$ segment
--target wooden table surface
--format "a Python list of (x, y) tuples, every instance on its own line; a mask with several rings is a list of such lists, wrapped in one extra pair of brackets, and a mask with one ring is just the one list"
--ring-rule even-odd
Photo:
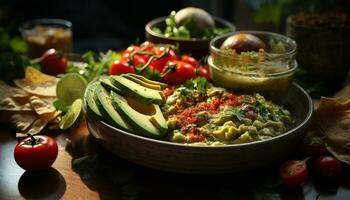
[[(97, 146), (97, 152), (100, 151), (109, 159), (116, 160), (117, 164), (112, 164), (111, 169), (120, 170), (119, 166), (124, 166), (124, 169), (132, 169), (135, 175), (133, 183), (138, 189), (135, 193), (138, 195), (125, 196), (123, 193), (127, 187), (114, 184), (107, 177), (108, 173), (101, 176), (93, 177), (85, 181), (82, 180), (81, 176), (72, 170), (72, 158), (84, 155), (76, 151), (66, 149), (78, 148), (82, 141), (86, 141), (88, 132), (84, 121), (78, 128), (65, 133), (57, 133), (51, 134), (59, 143), (59, 154), (57, 159), (50, 170), (39, 173), (26, 172), (17, 165), (13, 156), (13, 151), (16, 144), (17, 140), (13, 131), (5, 127), (0, 128), (0, 200), (25, 199), (70, 199), (74, 200), (85, 199), (134, 199), (138, 197), (137, 199), (238, 199), (246, 199), (256, 193), (255, 197), (262, 199), (266, 194), (265, 198), (269, 199), (273, 198), (278, 199), (317, 199), (318, 194), (321, 194), (319, 199), (350, 199), (350, 171), (348, 166), (345, 166), (344, 171), (339, 180), (333, 181), (320, 181), (310, 180), (302, 187), (291, 189), (280, 187), (277, 190), (277, 195), (269, 193), (265, 194), (263, 188), (258, 185), (271, 177), (275, 177), (279, 165), (274, 165), (252, 172), (248, 172), (236, 174), (216, 175), (188, 175), (162, 172), (135, 165), (119, 158), (109, 153)], [(90, 141), (90, 146), (98, 145)], [(136, 188), (131, 188), (132, 192)], [(123, 176), (123, 170), (120, 175)]]

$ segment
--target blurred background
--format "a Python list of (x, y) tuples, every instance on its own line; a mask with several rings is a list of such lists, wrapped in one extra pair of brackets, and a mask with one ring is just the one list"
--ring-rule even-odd
[(25, 21), (40, 18), (57, 18), (69, 20), (73, 23), (74, 49), (77, 52), (84, 52), (88, 50), (103, 51), (110, 49), (118, 49), (123, 48), (137, 39), (144, 40), (144, 25), (151, 19), (162, 16), (167, 16), (173, 10), (178, 10), (184, 7), (191, 6), (203, 8), (213, 15), (224, 18), (234, 23), (238, 30), (262, 30), (280, 32), (284, 32), (285, 25), (284, 20), (288, 15), (299, 11), (305, 11), (337, 9), (348, 11), (350, 4), (345, 0), (256, 0), (204, 0), (200, 1), (190, 0), (171, 0), (163, 1), (159, 0), (143, 1), (138, 0), (128, 1), (100, 0), (62, 0), (58, 1), (38, 0), (34, 1), (14, 0), (0, 0), (0, 22), (1, 26), (6, 28), (11, 34), (18, 34), (18, 25)]
[[(312, 79), (312, 84), (306, 84), (311, 94), (316, 91), (316, 95), (331, 94), (323, 89), (325, 85), (330, 86), (333, 91), (341, 87), (347, 77), (350, 60), (348, 49), (350, 45), (350, 1), (346, 0), (213, 0), (165, 0), (154, 0), (142, 1), (138, 0), (126, 1), (104, 0), (62, 0), (58, 1), (40, 0), (33, 1), (17, 0), (0, 0), (0, 31), (6, 32), (12, 37), (19, 34), (18, 26), (26, 21), (41, 18), (57, 18), (71, 21), (73, 25), (73, 45), (75, 53), (83, 53), (90, 50), (95, 51), (119, 50), (125, 48), (136, 41), (143, 41), (145, 37), (145, 24), (156, 17), (168, 16), (172, 10), (178, 11), (182, 8), (190, 6), (203, 8), (214, 16), (223, 18), (233, 23), (237, 30), (261, 30), (282, 33), (296, 40), (298, 47), (297, 59), (300, 67), (307, 70), (301, 72), (301, 76), (297, 76), (301, 82), (307, 82)], [(0, 47), (8, 38), (0, 36)]]

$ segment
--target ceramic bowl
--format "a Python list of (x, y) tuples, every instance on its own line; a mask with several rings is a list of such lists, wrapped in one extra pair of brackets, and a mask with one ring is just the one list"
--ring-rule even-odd
[(283, 105), (290, 110), (295, 120), (293, 127), (287, 132), (273, 138), (261, 141), (257, 141), (249, 143), (220, 146), (195, 146), (175, 143), (148, 138), (134, 134), (128, 132), (114, 127), (98, 119), (91, 113), (86, 113), (87, 126), (90, 132), (97, 140), (103, 146), (120, 157), (137, 164), (152, 168), (166, 171), (196, 174), (212, 174), (219, 173), (236, 172), (254, 169), (271, 163), (283, 158), (292, 152), (300, 143), (303, 133), (310, 121), (313, 111), (313, 104), (311, 98), (301, 87), (294, 83), (289, 92), (284, 99)]
[[(164, 30), (166, 26), (165, 21), (166, 17), (161, 17), (152, 20), (146, 24), (145, 28), (146, 38), (148, 41), (159, 44), (170, 44), (179, 45), (179, 49), (181, 53), (186, 54), (190, 54), (196, 58), (200, 58), (209, 54), (209, 44), (211, 39), (190, 39), (170, 37), (165, 37), (165, 36), (154, 31), (153, 30), (154, 27)], [(223, 28), (229, 28), (233, 31), (235, 31), (235, 26), (228, 21), (217, 17), (213, 17), (216, 25), (216, 27)]]

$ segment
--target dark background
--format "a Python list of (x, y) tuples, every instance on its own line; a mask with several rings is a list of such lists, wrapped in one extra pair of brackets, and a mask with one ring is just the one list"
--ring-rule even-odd
[(200, 7), (206, 10), (213, 15), (224, 18), (234, 23), (239, 30), (256, 29), (270, 30), (274, 28), (272, 25), (259, 25), (253, 22), (252, 14), (254, 3), (246, 3), (250, 1), (238, 0), (204, 0), (200, 1), (188, 0), (151, 0), (147, 1), (133, 0), (126, 1), (106, 0), (61, 0), (57, 1), (39, 0), (0, 0), (0, 22), (9, 29), (12, 34), (18, 34), (18, 26), (25, 21), (40, 18), (59, 18), (71, 21), (73, 25), (74, 48), (75, 52), (81, 53), (88, 50), (101, 51), (105, 51), (109, 49), (118, 49), (126, 47), (138, 38), (142, 41), (144, 40), (144, 27), (147, 22), (154, 18), (162, 16), (167, 16), (172, 10), (176, 11), (188, 6)]

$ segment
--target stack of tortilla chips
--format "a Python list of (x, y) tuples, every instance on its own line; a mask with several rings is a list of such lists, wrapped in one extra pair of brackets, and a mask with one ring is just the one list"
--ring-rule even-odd
[(56, 99), (56, 87), (58, 80), (56, 77), (47, 75), (31, 67), (27, 67), (24, 79), (13, 80), (17, 87), (13, 87), (1, 81), (0, 82), (0, 122), (8, 124), (16, 129), (16, 137), (25, 137), (29, 134), (34, 135), (39, 133), (47, 124), (49, 129), (58, 129), (59, 118), (61, 113), (54, 108), (53, 103)]
[(326, 135), (326, 141), (327, 149), (336, 157), (340, 160), (350, 165), (350, 84), (348, 86), (342, 89), (334, 98), (324, 97), (321, 98), (319, 105), (315, 112), (315, 119)]

